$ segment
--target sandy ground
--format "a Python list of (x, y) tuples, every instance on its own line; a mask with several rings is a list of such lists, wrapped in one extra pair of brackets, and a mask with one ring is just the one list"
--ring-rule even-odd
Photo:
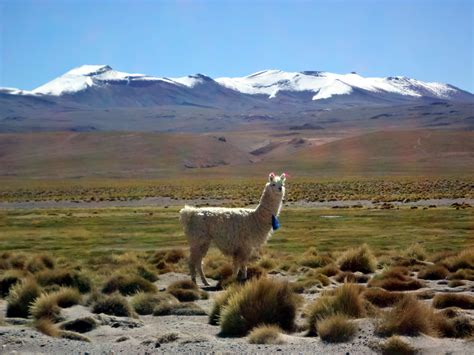
[[(190, 205), (195, 206), (201, 206), (205, 205), (218, 206), (232, 202), (231, 200), (204, 199), (188, 200), (173, 199), (166, 197), (150, 197), (136, 200), (114, 201), (56, 201), (52, 200), (42, 201), (32, 201), (12, 202), (0, 201), (0, 209), (14, 209), (18, 208), (22, 209), (41, 208), (95, 208), (118, 207), (157, 207)], [(292, 207), (334, 208), (337, 207), (358, 207), (373, 208), (382, 206), (385, 202), (376, 202), (369, 200), (355, 200), (317, 201), (308, 201), (302, 200), (294, 202), (285, 202), (285, 206)], [(421, 207), (436, 206), (440, 207), (445, 206), (451, 206), (453, 203), (474, 205), (474, 199), (464, 198), (450, 199), (446, 198), (444, 199), (431, 199), (412, 201), (394, 201), (389, 203), (395, 207), (403, 206), (407, 207), (416, 206)]]
[[(248, 344), (248, 338), (225, 338), (219, 336), (219, 326), (208, 325), (208, 316), (141, 316), (137, 319), (93, 314), (86, 307), (78, 305), (61, 311), (66, 321), (91, 316), (100, 324), (97, 328), (84, 334), (92, 341), (88, 342), (48, 337), (27, 326), (32, 320), (5, 318), (6, 325), (0, 326), (0, 353), (5, 354), (24, 353), (47, 354), (110, 354), (117, 353), (132, 354), (171, 353), (266, 353), (377, 354), (376, 345), (385, 340), (374, 335), (374, 319), (356, 319), (359, 329), (353, 340), (347, 343), (335, 344), (324, 343), (317, 337), (307, 337), (304, 332), (284, 336), (285, 344), (277, 345), (258, 345)], [(402, 337), (423, 354), (474, 354), (474, 341), (419, 336), (417, 337)], [(464, 286), (455, 289), (447, 287), (445, 281), (427, 281), (427, 288), (437, 292), (460, 292), (474, 295), (474, 282), (469, 282)], [(185, 274), (169, 273), (161, 276), (156, 283), (159, 289), (164, 289), (170, 282), (189, 277)], [(215, 296), (221, 291), (210, 291), (209, 299), (196, 301), (206, 312), (210, 311)], [(308, 303), (318, 297), (318, 290), (303, 295)], [(173, 333), (175, 339), (168, 342), (160, 340), (161, 336)], [(6, 301), (0, 300), (0, 314), (5, 315)], [(474, 311), (466, 311), (467, 315), (474, 319)], [(278, 274), (271, 277), (288, 278), (283, 275)], [(333, 279), (330, 288), (338, 285)], [(299, 319), (298, 324), (305, 320)]]

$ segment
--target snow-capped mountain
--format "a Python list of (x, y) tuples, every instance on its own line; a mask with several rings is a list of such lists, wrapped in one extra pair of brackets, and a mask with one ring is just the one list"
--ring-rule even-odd
[[(340, 74), (319, 71), (287, 72), (279, 70), (265, 70), (243, 77), (222, 77), (214, 80), (201, 74), (177, 78), (155, 77), (142, 74), (132, 74), (113, 70), (109, 65), (83, 65), (70, 71), (59, 77), (33, 90), (33, 94), (54, 96), (71, 95), (85, 91), (91, 88), (101, 88), (105, 89), (118, 85), (134, 88), (138, 87), (151, 89), (155, 86), (167, 87), (185, 91), (192, 96), (192, 91), (201, 91), (198, 96), (202, 94), (204, 84), (218, 86), (246, 95), (256, 95), (270, 99), (281, 98), (287, 99), (287, 94), (292, 94), (292, 100), (298, 99), (305, 101), (321, 101), (345, 97), (367, 95), (372, 101), (405, 100), (428, 98), (451, 100), (472, 100), (473, 95), (450, 85), (434, 82), (425, 82), (401, 76), (383, 78), (371, 77), (363, 77), (356, 73)], [(10, 90), (11, 94), (29, 94), (29, 92)]]
[(355, 73), (339, 74), (318, 71), (288, 72), (277, 70), (265, 70), (243, 77), (223, 77), (214, 79), (201, 73), (183, 77), (160, 77), (116, 71), (107, 65), (84, 65), (71, 70), (55, 79), (31, 91), (12, 88), (0, 88), (0, 131), (75, 130), (83, 131), (96, 130), (111, 130), (202, 131), (232, 129), (237, 126), (250, 124), (279, 126), (288, 128), (319, 129), (336, 124), (342, 127), (346, 124), (369, 125), (386, 123), (390, 125), (418, 121), (424, 127), (450, 127), (453, 123), (471, 130), (474, 95), (448, 84), (424, 82), (401, 76), (381, 78), (365, 77)]

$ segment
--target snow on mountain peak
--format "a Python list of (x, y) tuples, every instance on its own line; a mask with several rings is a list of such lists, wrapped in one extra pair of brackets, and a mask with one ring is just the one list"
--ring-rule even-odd
[(87, 76), (91, 76), (101, 74), (107, 71), (109, 71), (114, 70), (108, 65), (83, 65), (81, 66), (73, 69), (67, 72), (65, 75), (74, 75), (81, 76), (79, 75)]

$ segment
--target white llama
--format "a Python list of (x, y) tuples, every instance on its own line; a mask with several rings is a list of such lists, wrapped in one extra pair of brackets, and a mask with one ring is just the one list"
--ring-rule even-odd
[(279, 229), (278, 217), (285, 192), (285, 186), (286, 174), (284, 173), (280, 176), (270, 173), (268, 182), (265, 187), (258, 206), (254, 209), (234, 208), (219, 208), (215, 207), (203, 208), (197, 208), (186, 206), (180, 211), (180, 219), (190, 246), (190, 257), (189, 264), (192, 281), (196, 283), (196, 268), (204, 285), (209, 286), (202, 268), (202, 260), (206, 254), (212, 241), (223, 254), (233, 258), (233, 273), (235, 277), (247, 278), (247, 265), (253, 250), (261, 246), (271, 235), (273, 229)]

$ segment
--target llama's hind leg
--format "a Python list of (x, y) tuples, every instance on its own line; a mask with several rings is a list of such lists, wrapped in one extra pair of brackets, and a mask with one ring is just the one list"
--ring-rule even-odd
[(196, 270), (197, 270), (204, 285), (209, 286), (209, 284), (204, 274), (202, 266), (202, 261), (207, 252), (209, 248), (209, 242), (206, 242), (191, 248), (190, 253), (190, 259), (189, 263), (191, 272), (191, 277), (193, 282), (196, 283)]

